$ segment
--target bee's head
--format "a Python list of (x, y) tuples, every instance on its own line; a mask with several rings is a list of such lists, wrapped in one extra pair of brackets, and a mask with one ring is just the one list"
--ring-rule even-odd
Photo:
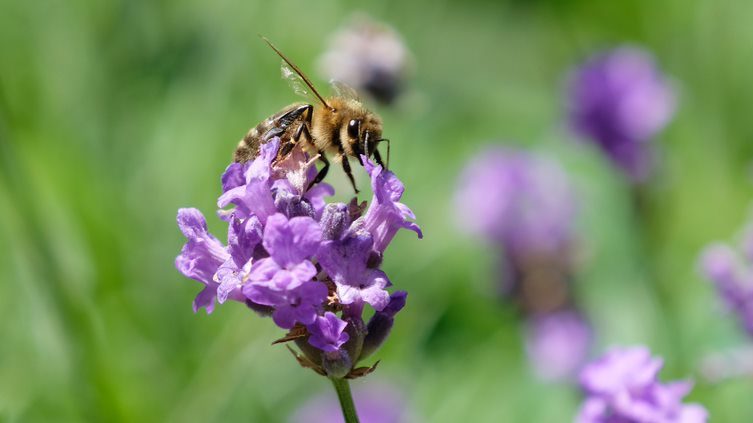
[(343, 125), (341, 138), (350, 148), (352, 155), (360, 159), (360, 155), (371, 157), (376, 149), (379, 142), (382, 141), (382, 122), (379, 116), (372, 112), (364, 110), (363, 113), (358, 113), (354, 114), (347, 119), (343, 121)]

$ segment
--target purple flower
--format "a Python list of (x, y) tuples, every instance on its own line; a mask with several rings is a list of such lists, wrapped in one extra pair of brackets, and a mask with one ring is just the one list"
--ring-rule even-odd
[(347, 323), (339, 318), (333, 312), (326, 312), (323, 317), (316, 317), (315, 321), (307, 326), (310, 336), (308, 343), (325, 352), (334, 352), (340, 349), (344, 343), (348, 341), (349, 336), (345, 331)]
[[(382, 383), (370, 383), (363, 386), (355, 385), (353, 389), (354, 402), (361, 423), (416, 423), (422, 421), (409, 408), (404, 395), (395, 386)], [(344, 422), (342, 414), (337, 398), (333, 395), (320, 395), (313, 398), (303, 405), (290, 419), (290, 423), (340, 423)]]
[(537, 374), (541, 379), (550, 381), (564, 379), (575, 375), (587, 358), (592, 339), (592, 332), (590, 326), (578, 313), (571, 311), (564, 311), (533, 317), (528, 325), (526, 340), (526, 350)]
[(389, 301), (389, 293), (384, 289), (389, 285), (389, 281), (385, 273), (378, 269), (367, 268), (367, 263), (372, 252), (373, 242), (372, 236), (368, 232), (359, 231), (339, 240), (323, 241), (318, 254), (319, 261), (322, 267), (330, 276), (337, 286), (337, 291), (341, 304), (360, 304), (364, 302), (369, 304), (376, 310), (382, 310)]
[(572, 189), (563, 170), (554, 161), (523, 151), (496, 147), (485, 150), (470, 162), (460, 177), (455, 201), (459, 226), (470, 233), (502, 246), (510, 253), (519, 256), (538, 254), (558, 254), (571, 243), (575, 207)]
[(222, 208), (232, 203), (235, 207), (236, 217), (243, 218), (255, 215), (263, 224), (268, 217), (276, 212), (273, 195), (271, 189), (272, 185), (271, 174), (271, 164), (276, 156), (279, 144), (279, 138), (275, 138), (261, 146), (259, 156), (245, 168), (245, 184), (236, 186), (238, 166), (229, 166), (223, 178), (223, 188), (230, 188), (219, 197), (217, 202), (218, 207)]
[(328, 291), (326, 286), (322, 283), (313, 281), (304, 283), (296, 287), (283, 290), (276, 290), (263, 285), (256, 285), (253, 290), (248, 291), (248, 298), (258, 304), (276, 307), (272, 317), (275, 323), (281, 328), (290, 329), (297, 323), (308, 325), (314, 323), (322, 304), (326, 299)]
[(670, 120), (675, 110), (675, 94), (648, 52), (634, 47), (622, 47), (614, 50), (596, 54), (574, 73), (569, 84), (568, 110), (570, 123), (574, 131), (596, 143), (615, 164), (621, 167), (634, 182), (644, 181), (651, 171), (653, 152), (649, 143)]
[(748, 227), (740, 244), (741, 253), (726, 245), (718, 243), (711, 245), (705, 249), (701, 256), (700, 263), (701, 271), (715, 286), (718, 294), (730, 312), (734, 313), (749, 335), (753, 335), (753, 261), (748, 253), (747, 248), (753, 238), (753, 231)]
[(418, 225), (407, 219), (415, 219), (413, 212), (406, 206), (399, 202), (404, 191), (404, 187), (401, 181), (391, 172), (383, 170), (381, 166), (377, 166), (366, 157), (361, 156), (365, 168), (370, 175), (373, 194), (372, 200), (363, 220), (364, 228), (372, 234), (374, 241), (374, 249), (382, 254), (399, 229), (404, 228), (416, 232), (419, 238), (422, 238), (422, 233)]
[[(259, 293), (253, 294), (253, 290), (260, 286), (267, 286), (276, 290), (293, 289), (314, 277), (317, 272), (315, 267), (309, 259), (317, 251), (321, 238), (321, 231), (317, 222), (308, 217), (295, 217), (289, 220), (283, 214), (276, 214), (269, 217), (264, 232), (263, 244), (270, 257), (262, 259), (254, 263), (249, 272), (249, 280), (257, 283), (247, 285), (244, 289), (244, 293), (251, 299), (258, 302)], [(269, 300), (260, 304), (266, 304)]]
[[(363, 209), (355, 201), (349, 206), (342, 203), (327, 204), (325, 197), (335, 193), (330, 185), (320, 183), (310, 186), (317, 174), (314, 160), (298, 146), (282, 159), (277, 161), (280, 138), (274, 138), (260, 146), (260, 154), (249, 163), (228, 165), (221, 179), (222, 190), (217, 206), (229, 208), (218, 211), (218, 216), (228, 224), (226, 246), (209, 233), (203, 215), (195, 209), (181, 209), (178, 214), (178, 225), (188, 240), (175, 264), (181, 273), (202, 283), (204, 288), (194, 301), (194, 309), (205, 307), (211, 313), (216, 299), (221, 304), (230, 299), (242, 302), (262, 316), (271, 316), (276, 325), (290, 331), (281, 341), (294, 341), (300, 349), (299, 362), (331, 378), (360, 377), (370, 373), (369, 367), (358, 367), (367, 331), (363, 316), (365, 304), (369, 304), (377, 311), (372, 320), (388, 319), (390, 328), (395, 314), (404, 304), (404, 293), (396, 293), (391, 300), (386, 288), (392, 284), (380, 268), (384, 249), (400, 227), (405, 227), (420, 232), (415, 224), (406, 220), (414, 215), (399, 201), (403, 191), (402, 183), (391, 173), (369, 163), (367, 168), (374, 179), (375, 199), (370, 208), (371, 216), (360, 217)], [(388, 331), (383, 331), (381, 340), (387, 337)], [(368, 347), (372, 352), (378, 345)]]
[(658, 380), (658, 373), (663, 366), (663, 360), (651, 356), (650, 351), (644, 347), (632, 348), (615, 348), (583, 369), (580, 376), (581, 384), (586, 396), (576, 421), (580, 423), (640, 422), (653, 423), (699, 423), (707, 421), (707, 412), (702, 406), (695, 404), (683, 404), (682, 399), (692, 389), (692, 382), (675, 382), (663, 384)]
[(230, 256), (223, 246), (213, 235), (209, 234), (205, 218), (198, 209), (188, 208), (183, 208), (178, 210), (177, 221), (180, 229), (188, 240), (175, 262), (177, 269), (184, 275), (203, 283), (205, 287), (196, 297), (193, 304), (194, 312), (203, 307), (208, 313), (212, 313), (218, 285), (213, 279), (217, 270)]

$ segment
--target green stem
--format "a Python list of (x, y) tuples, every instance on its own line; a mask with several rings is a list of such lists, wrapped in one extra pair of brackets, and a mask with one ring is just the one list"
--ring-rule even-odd
[(359, 423), (359, 421), (353, 400), (350, 388), (349, 383), (346, 379), (331, 378), (334, 387), (338, 397), (345, 421), (345, 423)]

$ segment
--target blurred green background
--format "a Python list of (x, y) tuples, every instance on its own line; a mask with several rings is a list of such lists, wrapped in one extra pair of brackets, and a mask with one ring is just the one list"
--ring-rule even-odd
[[(741, 0), (599, 2), (582, 0), (486, 1), (387, 0), (365, 4), (331, 0), (318, 2), (5, 0), (0, 3), (0, 401), (0, 421), (285, 421), (300, 402), (330, 388), (325, 379), (298, 367), (284, 347), (268, 345), (281, 331), (236, 303), (219, 306), (213, 315), (191, 313), (191, 302), (201, 285), (181, 276), (172, 264), (184, 241), (174, 222), (178, 207), (196, 206), (208, 216), (210, 228), (222, 238), (225, 228), (213, 215), (221, 175), (238, 140), (251, 126), (297, 98), (279, 77), (279, 60), (256, 36), (264, 33), (311, 75), (329, 34), (358, 9), (394, 26), (404, 37), (418, 65), (409, 92), (395, 110), (380, 109), (392, 147), (391, 167), (408, 186), (403, 201), (415, 210), (426, 237), (419, 242), (410, 232), (397, 236), (383, 265), (397, 288), (410, 291), (408, 306), (398, 317), (392, 338), (377, 356), (383, 361), (375, 375), (355, 382), (366, 385), (372, 377), (399, 385), (418, 414), (431, 422), (567, 422), (576, 412), (581, 395), (569, 385), (536, 382), (521, 346), (521, 329), (514, 310), (495, 298), (495, 252), (458, 232), (451, 202), (456, 178), (465, 160), (489, 142), (530, 146), (561, 158), (580, 193), (581, 269), (577, 291), (599, 334), (597, 353), (606, 345), (644, 343), (667, 359), (662, 379), (693, 377), (698, 383), (688, 399), (703, 403), (717, 422), (753, 421), (752, 381), (739, 379), (712, 385), (700, 378), (698, 364), (706, 354), (749, 343), (731, 319), (721, 314), (711, 286), (696, 274), (698, 252), (709, 240), (730, 238), (748, 215), (751, 194), (750, 161), (753, 149), (753, 3)], [(591, 147), (570, 142), (562, 132), (562, 88), (567, 70), (594, 50), (626, 42), (639, 44), (653, 51), (680, 91), (680, 106), (674, 121), (660, 137), (664, 165), (648, 193), (643, 225), (639, 228), (627, 185)], [(329, 178), (341, 192), (349, 193), (341, 171)]]

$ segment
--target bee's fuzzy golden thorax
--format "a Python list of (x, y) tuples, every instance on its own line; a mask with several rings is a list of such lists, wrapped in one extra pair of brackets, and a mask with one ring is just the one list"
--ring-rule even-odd
[[(312, 121), (312, 135), (314, 143), (318, 150), (329, 152), (335, 155), (341, 154), (352, 157), (356, 157), (360, 154), (370, 155), (381, 136), (382, 130), (382, 123), (380, 117), (366, 108), (358, 100), (339, 97), (333, 97), (326, 100), (331, 109), (321, 106), (315, 108)], [(348, 127), (350, 120), (357, 120), (361, 122), (360, 132), (356, 138), (349, 135)], [(370, 152), (363, 151), (365, 133), (369, 131), (369, 141), (374, 145), (369, 147)]]

